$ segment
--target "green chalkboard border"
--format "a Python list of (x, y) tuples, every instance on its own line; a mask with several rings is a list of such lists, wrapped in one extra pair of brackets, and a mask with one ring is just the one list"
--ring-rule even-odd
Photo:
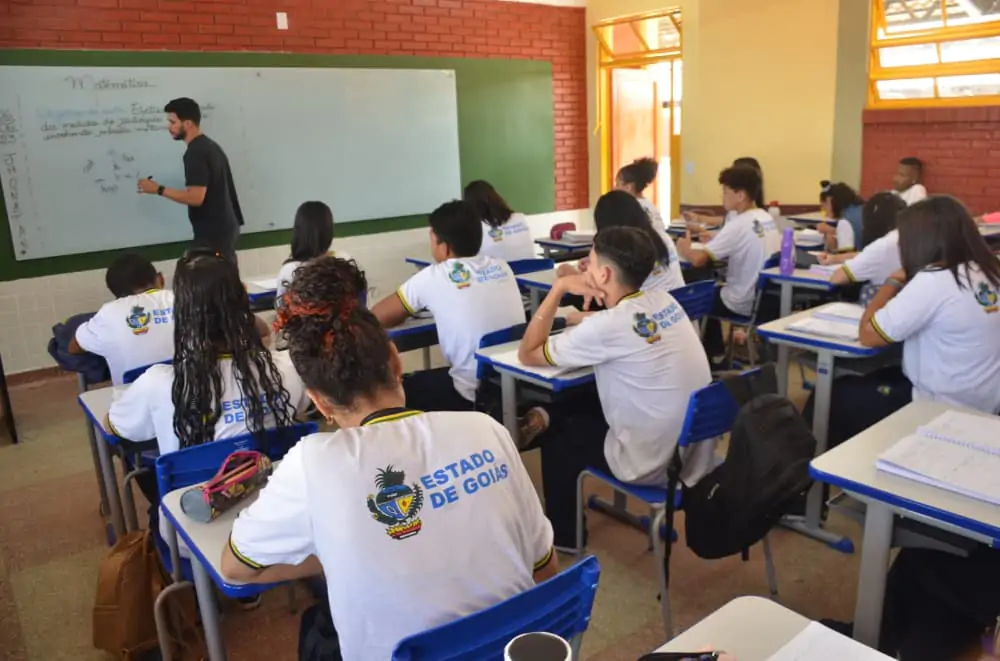
[[(463, 182), (481, 178), (491, 181), (516, 209), (530, 214), (555, 210), (554, 166), (555, 162), (552, 78), (552, 63), (543, 61), (397, 56), (339, 55), (239, 52), (21, 50), (0, 50), (0, 66), (232, 67), (243, 68), (274, 67), (452, 69), (456, 71), (461, 173)], [(55, 257), (16, 261), (4, 200), (0, 194), (0, 281), (104, 268), (122, 249)], [(412, 229), (426, 225), (426, 216), (412, 216), (337, 224), (337, 236), (344, 237)], [(291, 230), (248, 233), (240, 237), (239, 249), (288, 244)], [(182, 242), (129, 248), (154, 260), (177, 258), (187, 244)]]

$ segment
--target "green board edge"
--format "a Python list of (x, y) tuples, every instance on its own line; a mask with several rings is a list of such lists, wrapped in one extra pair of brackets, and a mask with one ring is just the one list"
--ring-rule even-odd
[[(239, 68), (290, 67), (345, 68), (453, 69), (456, 73), (461, 174), (463, 183), (476, 179), (488, 179), (514, 208), (527, 214), (551, 212), (555, 206), (555, 161), (552, 74), (552, 63), (543, 61), (396, 56), (332, 55), (245, 52), (118, 51), (20, 50), (0, 50), (0, 66), (232, 67)], [(37, 259), (16, 261), (4, 200), (0, 194), (0, 281), (106, 268), (112, 258), (124, 252), (138, 252), (155, 261), (177, 258), (188, 244), (182, 242)], [(336, 237), (356, 236), (412, 229), (426, 225), (426, 215), (337, 224)], [(289, 244), (291, 230), (247, 233), (240, 237), (239, 250)], [(187, 222), (181, 213), (178, 221)]]

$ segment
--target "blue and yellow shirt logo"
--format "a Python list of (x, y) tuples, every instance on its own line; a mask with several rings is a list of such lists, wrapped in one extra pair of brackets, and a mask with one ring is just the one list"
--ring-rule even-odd
[(504, 231), (501, 227), (497, 226), (498, 227), (491, 227), (488, 232), (488, 236), (495, 242), (502, 241), (504, 235)]
[(422, 525), (421, 519), (417, 516), (423, 505), (424, 500), (422, 488), (415, 482), (411, 487), (405, 484), (405, 472), (394, 470), (392, 465), (379, 469), (375, 478), (376, 494), (367, 496), (367, 505), (374, 519), (387, 527), (386, 533), (393, 539), (400, 540), (413, 536), (420, 532)]
[(979, 285), (975, 295), (977, 301), (983, 308), (986, 313), (995, 313), (998, 309), (998, 295), (997, 291), (985, 282), (981, 282)]
[(151, 315), (141, 306), (136, 306), (132, 307), (130, 315), (126, 317), (127, 324), (134, 335), (141, 335), (148, 332), (151, 319)]
[(763, 226), (758, 219), (754, 219), (752, 225), (752, 229), (754, 233), (758, 238), (762, 238), (765, 234)]
[(659, 325), (645, 314), (640, 312), (634, 315), (634, 320), (633, 331), (640, 337), (650, 344), (660, 341), (661, 337), (659, 330)]
[(455, 262), (449, 275), (449, 279), (461, 289), (471, 286), (471, 273), (465, 265), (460, 262)]

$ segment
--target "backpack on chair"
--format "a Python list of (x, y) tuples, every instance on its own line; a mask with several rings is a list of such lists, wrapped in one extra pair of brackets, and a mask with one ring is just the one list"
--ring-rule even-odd
[[(163, 567), (156, 549), (153, 533), (146, 531), (134, 531), (121, 537), (100, 562), (93, 614), (93, 647), (115, 654), (122, 661), (142, 661), (159, 657), (159, 646), (154, 616), (154, 604), (157, 597), (171, 582)], [(199, 661), (204, 655), (204, 636), (197, 624), (197, 609), (192, 585), (166, 595), (165, 610), (173, 656), (176, 661)]]
[(724, 463), (702, 479), (693, 487), (684, 489), (686, 545), (698, 556), (707, 559), (717, 559), (741, 553), (746, 559), (749, 547), (762, 540), (788, 510), (813, 485), (807, 468), (815, 453), (816, 441), (806, 421), (787, 398), (778, 395), (774, 365), (769, 365), (750, 373), (723, 379), (723, 384), (741, 407), (731, 431), (728, 452)]

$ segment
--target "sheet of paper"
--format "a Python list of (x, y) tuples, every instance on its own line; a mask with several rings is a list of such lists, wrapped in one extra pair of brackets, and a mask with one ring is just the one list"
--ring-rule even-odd
[(844, 320), (825, 319), (813, 316), (789, 325), (787, 330), (818, 336), (850, 341), (857, 341), (859, 336), (858, 323)]
[(769, 661), (893, 661), (889, 657), (835, 632), (821, 624), (813, 622), (775, 654), (770, 657)]
[(268, 279), (264, 279), (250, 280), (249, 283), (263, 290), (275, 290), (277, 287), (277, 278), (272, 278)]
[(949, 410), (940, 415), (929, 423), (919, 428), (918, 433), (933, 438), (937, 438), (961, 445), (972, 447), (982, 452), (1000, 456), (1000, 417), (994, 416), (980, 416), (958, 411)]
[(585, 242), (592, 242), (596, 234), (596, 231), (586, 230), (571, 230), (564, 232), (562, 238), (567, 241), (584, 243)]
[(813, 316), (815, 318), (825, 319), (839, 321), (850, 321), (856, 324), (859, 324), (864, 313), (865, 308), (860, 305), (841, 302), (838, 302), (826, 305), (814, 311)]
[(544, 378), (553, 378), (561, 376), (573, 371), (577, 371), (576, 368), (569, 368), (545, 366), (541, 367), (531, 366), (525, 366), (518, 360), (518, 351), (515, 349), (509, 351), (493, 355), (492, 358), (494, 362), (510, 365)]
[(917, 434), (903, 438), (879, 456), (876, 463), (878, 469), (969, 497), (1000, 505), (1000, 482), (995, 478), (1000, 470), (1000, 456), (984, 453), (971, 448)]
[(809, 266), (809, 271), (822, 274), (831, 275), (839, 269), (841, 265), (831, 265), (813, 264)]

